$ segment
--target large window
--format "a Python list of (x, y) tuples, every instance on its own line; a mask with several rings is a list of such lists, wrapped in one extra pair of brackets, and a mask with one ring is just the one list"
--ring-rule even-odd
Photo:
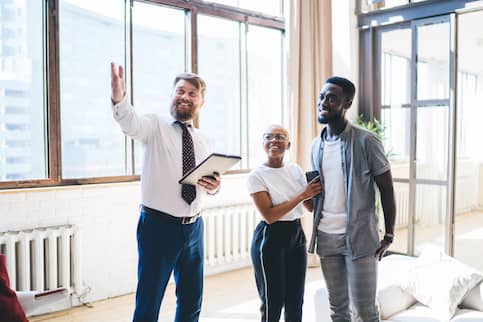
[[(200, 15), (198, 19), (199, 65), (199, 72), (204, 78), (207, 83), (207, 91), (205, 105), (200, 112), (199, 126), (208, 134), (214, 150), (218, 152), (230, 154), (241, 154), (241, 80), (241, 30), (243, 26), (241, 23), (204, 15)], [(225, 135), (230, 132), (234, 135)]]
[(261, 27), (251, 26), (248, 32), (248, 41), (247, 45), (248, 51), (248, 115), (249, 123), (248, 127), (249, 157), (249, 166), (253, 167), (262, 162), (265, 158), (265, 154), (262, 148), (262, 134), (269, 124), (282, 124), (282, 115), (281, 111), (283, 106), (282, 83), (282, 36), (280, 32), (276, 30)]
[(483, 34), (480, 27), (483, 16), (483, 6), (476, 1), (462, 0), (458, 1), (421, 1), (412, 5), (358, 15), (361, 36), (359, 98), (359, 108), (371, 117), (380, 117), (386, 128), (386, 147), (392, 150), (391, 166), (395, 187), (397, 208), (395, 242), (391, 249), (417, 255), (427, 245), (435, 246), (475, 267), (483, 267), (482, 259), (474, 256), (476, 250), (482, 246), (483, 152), (480, 141), (483, 134), (481, 123), (483, 113), (481, 108), (483, 69), (480, 62), (483, 51), (479, 40)]
[(455, 203), (455, 246), (454, 253), (455, 257), (483, 271), (483, 261), (479, 256), (475, 256), (475, 250), (483, 248), (483, 150), (481, 146), (481, 139), (483, 135), (483, 128), (480, 123), (483, 118), (482, 102), (483, 98), (483, 67), (479, 59), (483, 53), (483, 48), (478, 40), (483, 38), (483, 30), (479, 27), (483, 18), (483, 10), (463, 14), (458, 17), (457, 91), (456, 96), (457, 101), (456, 110), (457, 115), (456, 158)]
[[(140, 114), (154, 113), (165, 117), (169, 115), (172, 83), (177, 74), (186, 70), (185, 61), (186, 52), (185, 45), (185, 13), (182, 9), (164, 7), (145, 3), (135, 2), (133, 6), (133, 65), (132, 70), (133, 78), (132, 95), (135, 108)], [(135, 174), (141, 174), (143, 158), (143, 152), (141, 143), (135, 141)]]
[(60, 91), (62, 159), (62, 178), (81, 178), (123, 175), (125, 170), (124, 163), (124, 138), (117, 125), (113, 122), (109, 99), (110, 93), (110, 82), (109, 65), (111, 61), (124, 62), (124, 5), (118, 0), (91, 1), (79, 0), (60, 0), (59, 5), (60, 24), (59, 28), (60, 48)]
[(9, 188), (81, 183), (94, 183), (137, 180), (142, 168), (143, 146), (124, 136), (112, 116), (110, 96), (110, 61), (123, 65), (129, 98), (140, 114), (153, 113), (168, 117), (174, 77), (181, 72), (196, 72), (207, 81), (206, 102), (194, 124), (207, 133), (216, 152), (242, 155), (243, 160), (238, 169), (248, 169), (260, 161), (260, 137), (266, 125), (283, 122), (283, 52), (284, 20), (282, 16), (282, 0), (258, 1), (245, 0), (229, 1), (204, 1), (58, 0), (35, 1), (19, 0), (1, 0), (0, 8), (0, 188)]
[(45, 29), (43, 1), (25, 1), (3, 0), (0, 3), (0, 148), (0, 181), (6, 181), (36, 179), (45, 179), (48, 175), (46, 166), (47, 158), (45, 108), (45, 97), (44, 46), (43, 37)]
[[(216, 152), (235, 154), (242, 154), (244, 158), (241, 167), (253, 167), (265, 160), (262, 145), (262, 135), (267, 126), (271, 124), (282, 124), (283, 118), (282, 42), (283, 34), (280, 30), (236, 22), (200, 15), (199, 20), (199, 70), (201, 75), (207, 79), (208, 87), (206, 106), (200, 113), (200, 127), (209, 133)], [(221, 62), (217, 57), (225, 57)], [(232, 132), (237, 135), (225, 135)]]

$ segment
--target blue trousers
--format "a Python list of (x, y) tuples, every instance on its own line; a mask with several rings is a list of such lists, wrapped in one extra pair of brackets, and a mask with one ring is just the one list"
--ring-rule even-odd
[(201, 309), (203, 285), (203, 261), (204, 257), (203, 234), (204, 225), (202, 218), (198, 218), (194, 223), (185, 225), (173, 221), (166, 216), (149, 213), (142, 209), (137, 229), (138, 251), (139, 258), (138, 265), (138, 283), (136, 295), (136, 306), (133, 319), (134, 322), (151, 322), (158, 321), (159, 311), (171, 273), (174, 271), (174, 276), (176, 287), (177, 304), (175, 322), (189, 322), (198, 321)]

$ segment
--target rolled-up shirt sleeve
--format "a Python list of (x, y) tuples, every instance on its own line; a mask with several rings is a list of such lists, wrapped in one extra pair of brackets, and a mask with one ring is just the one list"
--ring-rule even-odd
[(118, 103), (112, 105), (114, 119), (118, 122), (124, 134), (136, 140), (147, 143), (152, 136), (157, 123), (155, 115), (148, 114), (146, 115), (138, 115), (135, 111), (133, 107), (129, 102), (127, 95)]
[(382, 174), (390, 170), (390, 164), (385, 154), (384, 147), (381, 141), (377, 136), (373, 135), (369, 135), (366, 144), (367, 154), (369, 167), (371, 172), (373, 176), (377, 176)]

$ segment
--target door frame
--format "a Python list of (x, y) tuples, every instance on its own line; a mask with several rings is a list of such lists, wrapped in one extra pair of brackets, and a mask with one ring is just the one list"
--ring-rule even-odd
[[(410, 85), (410, 127), (409, 132), (410, 138), (410, 154), (408, 178), (394, 178), (394, 182), (409, 184), (409, 206), (407, 250), (409, 255), (414, 255), (416, 238), (415, 239), (416, 193), (417, 185), (421, 184), (446, 187), (446, 200), (445, 204), (447, 210), (445, 219), (444, 248), (445, 252), (452, 256), (454, 252), (455, 206), (455, 184), (456, 138), (456, 82), (457, 70), (455, 53), (457, 41), (456, 37), (457, 32), (456, 13), (442, 15), (372, 28), (369, 34), (372, 38), (373, 50), (372, 64), (373, 86), (371, 103), (373, 107), (368, 115), (380, 119), (382, 107), (381, 96), (382, 55), (381, 37), (384, 32), (400, 29), (411, 29)], [(437, 23), (449, 23), (449, 29), (449, 84), (448, 98), (433, 100), (417, 100), (417, 80), (418, 27)], [(434, 104), (448, 106), (448, 159), (445, 180), (423, 179), (417, 179), (416, 174), (417, 130), (417, 108), (424, 108), (424, 106), (434, 106)], [(371, 69), (362, 67), (360, 71)]]

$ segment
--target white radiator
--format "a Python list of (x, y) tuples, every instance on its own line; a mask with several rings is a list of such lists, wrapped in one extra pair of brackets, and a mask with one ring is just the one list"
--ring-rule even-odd
[(11, 288), (18, 291), (36, 291), (51, 290), (62, 286), (71, 292), (78, 291), (81, 284), (80, 260), (80, 234), (72, 225), (61, 226), (49, 227), (18, 231), (0, 232), (0, 252), (6, 255), (7, 263), (7, 268), (10, 278)]
[(396, 228), (404, 228), (408, 226), (409, 220), (409, 190), (406, 185), (397, 185), (396, 183), (395, 188), (396, 210), (396, 222), (395, 224)]
[(240, 204), (208, 209), (203, 212), (205, 224), (205, 233), (204, 237), (205, 245), (205, 269), (207, 275), (223, 272), (251, 265), (250, 254), (250, 248), (253, 234), (255, 227), (260, 220), (257, 210), (252, 204)]

